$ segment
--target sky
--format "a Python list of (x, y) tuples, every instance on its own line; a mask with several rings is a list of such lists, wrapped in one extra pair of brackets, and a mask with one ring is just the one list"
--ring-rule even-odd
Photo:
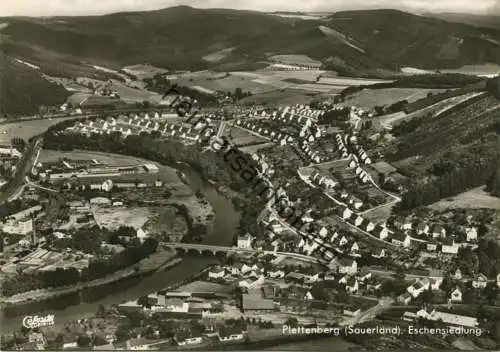
[(0, 17), (17, 15), (30, 16), (79, 15), (93, 15), (127, 11), (151, 10), (180, 5), (186, 5), (201, 8), (223, 8), (246, 9), (264, 11), (334, 11), (358, 9), (383, 8), (395, 8), (418, 13), (427, 12), (452, 12), (482, 14), (500, 14), (500, 0), (0, 0)]

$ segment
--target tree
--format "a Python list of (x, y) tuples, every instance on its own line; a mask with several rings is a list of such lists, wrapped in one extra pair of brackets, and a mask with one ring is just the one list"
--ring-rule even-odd
[(79, 347), (87, 347), (90, 345), (91, 339), (88, 335), (84, 334), (80, 335), (79, 335), (76, 342)]
[(101, 317), (100, 318), (104, 317), (106, 313), (106, 310), (104, 306), (105, 305), (99, 304), (97, 312), (97, 317)]
[(297, 318), (293, 317), (291, 317), (287, 319), (284, 325), (286, 325), (290, 327), (296, 328), (298, 326), (298, 322)]
[(500, 321), (498, 321), (494, 323), (491, 330), (491, 333), (493, 337), (497, 343), (498, 344), (500, 344)]

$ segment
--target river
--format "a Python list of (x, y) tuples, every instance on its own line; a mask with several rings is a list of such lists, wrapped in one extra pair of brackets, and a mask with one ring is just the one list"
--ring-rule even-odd
[[(29, 303), (25, 305), (12, 308), (8, 311), (1, 311), (2, 332), (20, 329), (23, 315), (42, 313), (47, 314), (54, 314), (57, 325), (94, 315), (99, 305), (110, 305), (132, 300), (146, 294), (153, 293), (182, 281), (201, 271), (209, 265), (218, 262), (214, 257), (186, 257), (181, 264), (162, 272), (156, 272), (149, 276), (135, 278), (119, 283), (115, 283), (92, 291), (86, 300), (91, 302), (81, 302), (80, 295), (76, 293), (46, 301)], [(177, 165), (178, 169), (186, 174), (188, 182), (193, 191), (201, 190), (214, 208), (216, 215), (213, 225), (204, 238), (204, 243), (214, 245), (221, 245), (230, 246), (239, 223), (240, 215), (234, 208), (232, 202), (215, 190), (213, 186), (201, 178), (198, 173), (186, 165)]]
[[(149, 276), (136, 278), (104, 287), (100, 287), (91, 294), (90, 302), (82, 302), (79, 294), (72, 294), (64, 298), (58, 297), (49, 301), (37, 302), (30, 303), (16, 308), (8, 314), (1, 312), (1, 328), (2, 334), (21, 328), (21, 321), (24, 316), (40, 313), (45, 314), (54, 314), (56, 325), (60, 326), (75, 320), (94, 316), (100, 303), (106, 306), (136, 299), (143, 295), (155, 292), (185, 280), (198, 273), (209, 265), (218, 262), (214, 257), (185, 257), (182, 263), (168, 270), (155, 273)], [(184, 164), (175, 166), (186, 175), (186, 179), (193, 191), (199, 190), (204, 194), (215, 210), (216, 216), (212, 228), (204, 237), (205, 244), (230, 246), (239, 224), (240, 213), (235, 210), (231, 200), (222, 195), (209, 183), (203, 180), (196, 171)], [(257, 342), (249, 345), (233, 346), (235, 350), (248, 349), (294, 351), (316, 350), (321, 351), (345, 351), (354, 346), (340, 337), (326, 337), (328, 338), (288, 343), (282, 341), (262, 343)]]

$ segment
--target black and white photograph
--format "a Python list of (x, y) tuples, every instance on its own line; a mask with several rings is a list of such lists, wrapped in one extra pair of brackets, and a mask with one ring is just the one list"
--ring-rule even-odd
[(0, 0), (0, 351), (301, 351), (500, 351), (500, 0)]

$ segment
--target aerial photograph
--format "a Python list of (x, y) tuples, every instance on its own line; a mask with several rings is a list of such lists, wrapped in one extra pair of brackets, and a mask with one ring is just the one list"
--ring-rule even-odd
[(0, 0), (0, 351), (114, 351), (118, 350), (187, 351), (500, 351), (500, 0)]

